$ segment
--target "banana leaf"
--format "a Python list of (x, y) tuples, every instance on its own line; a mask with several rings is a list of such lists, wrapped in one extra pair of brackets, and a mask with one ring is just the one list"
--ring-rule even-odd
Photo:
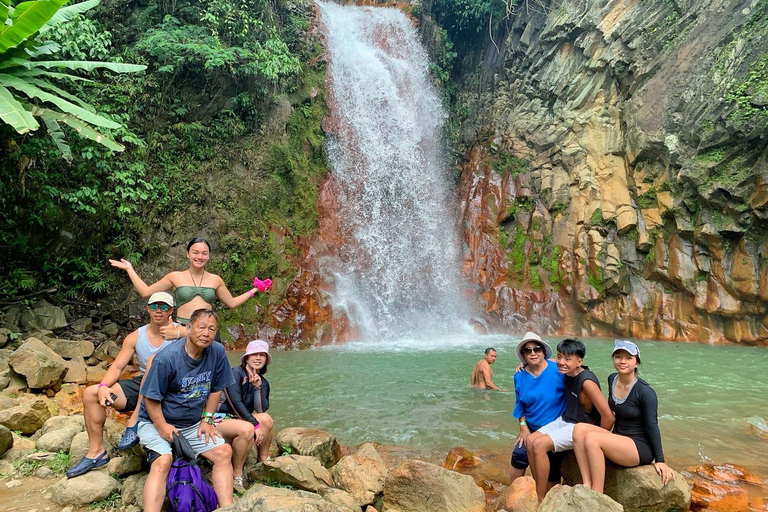
[(95, 108), (76, 96), (46, 81), (35, 78), (30, 78), (28, 81), (42, 89), (45, 89), (53, 93), (57, 94), (63, 98), (79, 105), (83, 108), (95, 114)]
[(34, 118), (14, 96), (8, 89), (0, 85), (0, 119), (4, 122), (12, 126), (17, 132), (21, 134), (36, 130), (40, 126)]
[(110, 138), (96, 131), (85, 123), (71, 115), (67, 114), (63, 114), (53, 111), (45, 110), (40, 114), (49, 116), (59, 122), (63, 122), (77, 131), (79, 135), (99, 143), (112, 150), (120, 152), (124, 150), (124, 146), (119, 144)]
[(50, 135), (57, 147), (61, 152), (64, 159), (70, 161), (72, 157), (71, 150), (66, 141), (65, 135), (57, 121), (51, 116), (45, 113), (40, 116), (43, 120), (48, 130), (49, 135)]
[(24, 69), (22, 70), (14, 70), (6, 71), (5, 73), (18, 77), (40, 77), (62, 79), (68, 79), (74, 81), (80, 81), (93, 83), (94, 81), (80, 76), (54, 72), (41, 69), (36, 69), (28, 70)]
[(68, 21), (85, 12), (97, 6), (100, 2), (100, 0), (89, 0), (79, 3), (70, 5), (63, 7), (57, 12), (51, 18), (40, 30), (41, 33), (53, 26)]
[(68, 0), (32, 0), (34, 1), (23, 2), (15, 7), (11, 16), (12, 22), (10, 25), (3, 24), (0, 28), (0, 53), (4, 52), (11, 48), (15, 47), (40, 30), (50, 19)]
[(93, 113), (78, 106), (60, 97), (45, 91), (32, 84), (27, 81), (9, 74), (0, 74), (0, 84), (14, 89), (21, 92), (31, 98), (37, 98), (43, 101), (52, 103), (64, 112), (69, 113), (87, 123), (106, 128), (118, 128), (122, 125), (116, 122)]
[(92, 71), (99, 68), (103, 68), (119, 73), (136, 72), (146, 70), (146, 65), (141, 65), (121, 63), (92, 61), (26, 61), (16, 63), (28, 69), (39, 68), (44, 68), (48, 69), (52, 68), (61, 67), (67, 68), (71, 70), (79, 70)]

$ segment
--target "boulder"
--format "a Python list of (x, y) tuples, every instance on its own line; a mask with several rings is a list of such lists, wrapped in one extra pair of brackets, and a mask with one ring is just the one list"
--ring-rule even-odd
[(84, 456), (88, 453), (89, 445), (88, 436), (87, 432), (80, 432), (74, 436), (70, 445), (69, 452), (70, 458), (73, 464), (80, 460)]
[(475, 483), (474, 479), (470, 476), (459, 474), (436, 465), (416, 460), (406, 460), (391, 470), (384, 483), (384, 510), (395, 508), (403, 512), (485, 512), (485, 494)]
[(272, 481), (280, 484), (289, 485), (302, 490), (315, 491), (321, 487), (333, 486), (333, 479), (330, 473), (315, 457), (299, 455), (288, 455), (265, 461), (254, 466), (249, 473), (250, 480), (265, 482)]
[(144, 458), (138, 455), (126, 455), (123, 456), (112, 458), (107, 465), (107, 470), (109, 474), (113, 474), (120, 477), (128, 475), (132, 475), (140, 472), (142, 469)]
[(86, 383), (97, 383), (102, 381), (105, 374), (107, 370), (101, 367), (95, 366), (86, 366)]
[(82, 403), (83, 389), (79, 386), (70, 383), (68, 384), (64, 384), (54, 397), (55, 403), (61, 408), (71, 412), (80, 411), (82, 410)]
[(347, 492), (342, 490), (330, 487), (321, 487), (317, 492), (323, 499), (340, 507), (351, 512), (360, 512), (360, 507), (353, 496)]
[(298, 427), (292, 427), (281, 430), (276, 437), (276, 443), (282, 453), (294, 454), (317, 457), (325, 467), (329, 468), (336, 464), (341, 458), (341, 450), (334, 436), (322, 430)]
[(35, 307), (26, 310), (22, 312), (20, 318), (21, 326), (24, 330), (28, 331), (36, 329), (42, 329), (51, 331), (63, 328), (68, 325), (64, 311), (60, 308), (40, 301)]
[(750, 508), (750, 500), (749, 495), (746, 490), (736, 486), (718, 482), (707, 481), (700, 480), (694, 482), (691, 493), (692, 497), (691, 506), (690, 510), (694, 512), (749, 512)]
[(524, 476), (516, 479), (499, 495), (492, 508), (494, 512), (501, 510), (505, 510), (517, 512), (536, 512), (538, 505), (538, 501), (535, 486), (535, 482), (532, 477)]
[(8, 409), (9, 408), (14, 407), (20, 404), (20, 402), (13, 398), (1, 395), (0, 396), (0, 410)]
[(45, 422), (43, 426), (39, 431), (42, 436), (60, 429), (74, 429), (81, 433), (85, 428), (85, 421), (83, 416), (79, 415), (74, 415), (72, 416), (54, 416), (47, 420)]
[(62, 382), (69, 383), (74, 383), (78, 384), (87, 382), (87, 367), (83, 358), (81, 357), (75, 357), (70, 360), (65, 362), (67, 369)]
[(29, 387), (38, 389), (54, 387), (60, 384), (67, 369), (63, 359), (37, 338), (30, 338), (11, 355), (9, 361), (10, 367), (18, 374), (24, 376)]
[(141, 473), (127, 477), (123, 483), (121, 494), (121, 501), (124, 506), (137, 505), (143, 509), (143, 493), (144, 485), (147, 479), (148, 473)]
[(343, 457), (331, 470), (335, 487), (351, 494), (359, 507), (365, 506), (374, 503), (378, 495), (382, 494), (384, 482), (388, 473), (388, 468), (372, 444), (366, 443), (353, 455)]
[[(661, 512), (688, 511), (691, 499), (691, 493), (685, 480), (678, 472), (673, 472), (673, 478), (666, 486), (662, 485), (661, 477), (657, 473), (652, 465), (641, 466), (633, 468), (627, 468), (619, 467), (613, 464), (607, 464), (604, 490), (605, 494), (624, 506), (625, 512)], [(565, 484), (572, 485), (581, 482), (581, 477), (575, 459), (571, 451), (565, 458), (561, 467)]]
[(253, 511), (266, 512), (350, 512), (346, 509), (333, 503), (328, 502), (318, 495), (303, 491), (294, 491), (287, 489), (270, 487), (258, 484), (254, 484), (238, 501), (228, 507), (220, 508), (218, 512), (249, 512)]
[(64, 506), (83, 506), (106, 498), (118, 489), (118, 481), (111, 477), (106, 471), (98, 470), (94, 470), (80, 476), (70, 479), (64, 478), (55, 484), (52, 489), (52, 493), (53, 501), (59, 505)]
[(537, 512), (621, 512), (625, 510), (622, 505), (616, 502), (606, 495), (594, 491), (582, 485), (577, 485), (573, 487), (565, 485), (557, 485), (549, 491), (540, 505)]
[(27, 435), (33, 434), (42, 427), (45, 421), (53, 415), (48, 403), (50, 400), (40, 397), (34, 400), (28, 401), (14, 407), (0, 411), (0, 424), (14, 431), (19, 431)]
[(10, 341), (11, 337), (12, 331), (6, 328), (2, 327), (0, 327), (0, 348), (3, 348)]
[(63, 451), (68, 452), (72, 443), (73, 438), (82, 431), (82, 428), (74, 425), (68, 425), (62, 428), (53, 430), (43, 435), (36, 441), (36, 449), (52, 452), (56, 452)]
[(70, 326), (75, 333), (82, 334), (87, 333), (91, 331), (93, 327), (93, 320), (89, 316), (85, 318), (81, 318), (71, 323)]
[(0, 458), (13, 447), (14, 441), (12, 433), (7, 427), (0, 425)]
[(47, 339), (45, 342), (48, 346), (63, 358), (68, 359), (77, 358), (75, 357), (88, 358), (94, 353), (94, 347), (93, 343), (87, 340), (70, 340), (54, 338), (52, 339)]
[(117, 335), (119, 331), (118, 325), (112, 322), (106, 322), (100, 327), (100, 332), (109, 337), (112, 337)]

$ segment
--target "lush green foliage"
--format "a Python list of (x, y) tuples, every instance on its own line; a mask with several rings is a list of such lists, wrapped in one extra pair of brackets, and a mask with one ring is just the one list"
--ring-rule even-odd
[[(39, 118), (43, 121), (51, 137), (64, 158), (69, 159), (71, 155), (61, 124), (74, 129), (81, 136), (92, 140), (114, 151), (122, 151), (123, 147), (102, 132), (106, 129), (117, 129), (122, 126), (115, 121), (96, 114), (93, 107), (81, 99), (60, 88), (53, 80), (81, 81), (86, 80), (74, 72), (104, 68), (119, 73), (141, 71), (145, 66), (106, 62), (58, 59), (49, 56), (59, 53), (62, 48), (54, 41), (48, 40), (48, 34), (78, 15), (96, 6), (99, 0), (93, 0), (62, 8), (68, 0), (33, 0), (15, 5), (0, 3), (0, 16), (6, 23), (0, 34), (0, 119), (21, 134), (36, 130), (40, 127)], [(49, 71), (52, 68), (64, 68), (68, 73)]]
[[(7, 141), (0, 153), (0, 244), (6, 248), (6, 257), (0, 263), (0, 283), (6, 296), (57, 286), (70, 295), (98, 295), (126, 286), (125, 276), (108, 268), (107, 258), (125, 256), (137, 263), (168, 251), (166, 243), (172, 231), (184, 238), (207, 232), (217, 250), (210, 270), (221, 272), (235, 293), (248, 286), (244, 276), (253, 272), (274, 277), (293, 275), (291, 254), (297, 254), (296, 241), (317, 227), (314, 199), (325, 168), (320, 123), (325, 110), (322, 65), (300, 64), (316, 60), (319, 50), (304, 36), (308, 26), (306, 11), (284, 1), (207, 0), (140, 4), (105, 4), (94, 10), (95, 16), (67, 20), (61, 31), (51, 30), (48, 37), (60, 46), (58, 55), (68, 58), (100, 58), (112, 52), (122, 62), (147, 64), (145, 75), (113, 75), (103, 86), (81, 81), (69, 85), (69, 92), (101, 108), (105, 114), (125, 125), (110, 133), (129, 144), (129, 151), (111, 155), (103, 148), (83, 139), (72, 139), (72, 163), (62, 162), (55, 142), (45, 137), (19, 137), (10, 128), (0, 132)], [(270, 126), (272, 110), (288, 101), (293, 112), (286, 121), (288, 134)]]

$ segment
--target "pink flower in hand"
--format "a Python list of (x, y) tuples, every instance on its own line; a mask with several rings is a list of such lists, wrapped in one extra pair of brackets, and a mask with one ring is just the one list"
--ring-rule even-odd
[(269, 279), (261, 280), (257, 277), (254, 279), (253, 286), (256, 288), (260, 291), (263, 292), (267, 291), (271, 286), (273, 280)]

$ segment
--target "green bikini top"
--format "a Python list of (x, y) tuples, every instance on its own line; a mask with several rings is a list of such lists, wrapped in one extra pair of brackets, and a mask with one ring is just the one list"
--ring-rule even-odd
[(174, 297), (176, 304), (176, 308), (177, 308), (191, 301), (194, 297), (199, 296), (206, 302), (212, 305), (216, 299), (216, 288), (197, 286), (190, 286), (186, 285), (177, 287), (174, 292)]

